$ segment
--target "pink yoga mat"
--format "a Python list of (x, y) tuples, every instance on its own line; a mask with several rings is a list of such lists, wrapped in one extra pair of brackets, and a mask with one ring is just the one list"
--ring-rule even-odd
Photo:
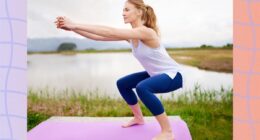
[[(122, 122), (118, 121), (110, 122), (63, 122), (47, 121), (43, 122), (28, 132), (28, 140), (150, 140), (160, 132), (160, 127), (157, 121), (148, 121), (143, 125), (137, 125), (127, 128), (122, 128), (121, 126)], [(171, 121), (171, 123), (175, 137), (175, 140), (190, 140), (192, 139), (188, 128), (186, 124), (183, 120), (178, 119), (178, 120)]]

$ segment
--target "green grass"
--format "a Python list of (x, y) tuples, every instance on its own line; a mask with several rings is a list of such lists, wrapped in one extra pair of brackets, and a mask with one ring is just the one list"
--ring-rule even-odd
[[(191, 91), (186, 91), (179, 97), (171, 93), (172, 98), (168, 99), (161, 99), (164, 106), (165, 110), (168, 115), (179, 115), (187, 123), (194, 140), (228, 140), (232, 139), (232, 89), (228, 90), (214, 91), (205, 91), (200, 89), (200, 87), (195, 87), (195, 89)], [(122, 98), (113, 98), (106, 96), (98, 96), (98, 94), (92, 93), (79, 93), (70, 90), (66, 90), (57, 96), (51, 96), (51, 92), (46, 90), (38, 91), (29, 90), (28, 101), (28, 130), (30, 130), (41, 122), (52, 116), (84, 116), (101, 117), (107, 116), (111, 117), (132, 116), (132, 112)], [(144, 115), (147, 116), (152, 116), (149, 110), (139, 101)]]
[(27, 129), (30, 130), (36, 126), (40, 123), (50, 118), (51, 116), (41, 113), (33, 112), (28, 111), (27, 116), (28, 119), (26, 120), (28, 121), (27, 125)]

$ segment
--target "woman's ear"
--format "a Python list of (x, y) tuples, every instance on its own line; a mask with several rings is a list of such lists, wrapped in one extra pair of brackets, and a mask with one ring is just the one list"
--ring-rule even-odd
[(143, 12), (141, 9), (137, 9), (137, 12), (139, 16), (142, 16)]

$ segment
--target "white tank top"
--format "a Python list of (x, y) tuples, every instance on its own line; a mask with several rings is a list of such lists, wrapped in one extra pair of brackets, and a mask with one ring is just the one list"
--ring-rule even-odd
[(134, 46), (131, 39), (130, 42), (130, 43), (132, 47), (132, 52), (133, 54), (150, 76), (154, 76), (155, 75), (164, 73), (168, 75), (172, 79), (176, 76), (177, 72), (178, 72), (182, 73), (182, 69), (180, 65), (173, 59), (170, 57), (165, 48), (162, 44), (157, 48), (152, 48), (145, 45), (142, 41), (138, 40), (138, 47), (134, 47)]

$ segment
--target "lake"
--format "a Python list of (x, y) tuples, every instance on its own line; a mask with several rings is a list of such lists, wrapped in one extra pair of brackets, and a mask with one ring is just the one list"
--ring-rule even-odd
[[(72, 55), (50, 54), (40, 54), (28, 55), (28, 87), (33, 90), (46, 89), (54, 89), (57, 91), (68, 89), (68, 90), (72, 89), (76, 91), (98, 91), (98, 94), (103, 94), (107, 95), (111, 97), (121, 97), (117, 89), (116, 84), (117, 79), (128, 74), (144, 70), (137, 60), (136, 60), (132, 54), (133, 53), (96, 53), (80, 54)], [(174, 91), (174, 94), (188, 90), (194, 89), (195, 85), (199, 85), (203, 89), (216, 90), (220, 90), (222, 86), (224, 89), (233, 88), (233, 74), (229, 73), (217, 72), (202, 70), (195, 67), (180, 64), (182, 65), (184, 70), (185, 76), (184, 88)], [(53, 94), (60, 94), (60, 92), (53, 92)], [(170, 95), (162, 95), (167, 97)]]

